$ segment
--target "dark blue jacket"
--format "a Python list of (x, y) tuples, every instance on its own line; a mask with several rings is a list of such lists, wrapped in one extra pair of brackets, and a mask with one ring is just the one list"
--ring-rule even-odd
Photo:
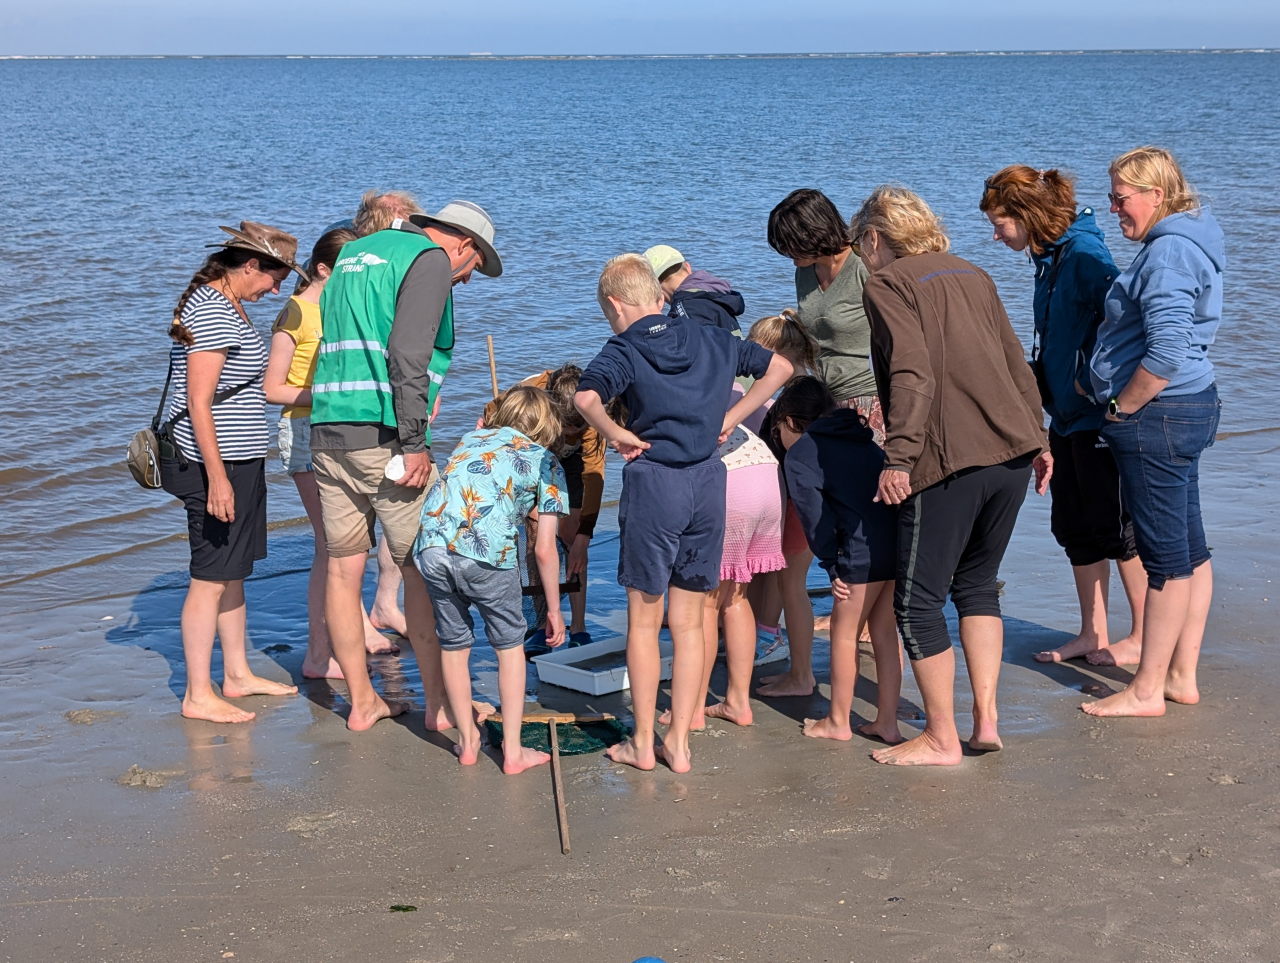
[(738, 318), (745, 312), (744, 298), (725, 281), (705, 271), (693, 271), (670, 298), (669, 316), (673, 317), (682, 316), (691, 318), (701, 323), (722, 328), (736, 334), (741, 334)]
[(605, 402), (621, 394), (629, 413), (628, 428), (651, 446), (642, 457), (669, 467), (685, 467), (715, 457), (718, 439), (736, 376), (763, 377), (770, 363), (773, 353), (722, 329), (697, 323), (687, 318), (652, 315), (633, 323), (626, 331), (611, 338), (584, 371), (579, 383), (579, 391), (594, 390)]
[(1075, 389), (1077, 381), (1086, 391), (1090, 391), (1089, 362), (1094, 350), (1098, 328), (1103, 319), (1106, 294), (1119, 273), (1090, 208), (1082, 209), (1064, 234), (1033, 259), (1035, 263), (1034, 322), (1044, 374), (1050, 397), (1045, 399), (1053, 430), (1061, 435), (1099, 428), (1104, 420), (1104, 408)]
[(814, 421), (785, 454), (784, 469), (789, 497), (793, 500), (812, 552), (829, 576), (853, 585), (895, 579), (897, 528), (896, 509), (874, 501), (885, 453), (874, 441), (872, 432), (852, 409), (840, 409)]

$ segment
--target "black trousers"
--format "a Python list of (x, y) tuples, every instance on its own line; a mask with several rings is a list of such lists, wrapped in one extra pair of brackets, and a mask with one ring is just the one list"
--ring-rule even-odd
[(1080, 431), (1065, 436), (1049, 430), (1050, 448), (1054, 461), (1054, 471), (1050, 481), (1051, 504), (1051, 531), (1073, 566), (1087, 566), (1106, 559), (1127, 560), (1137, 555), (1133, 527), (1122, 505), (1119, 474), (1113, 455), (1097, 430)]
[(900, 506), (897, 578), (894, 601), (898, 625), (909, 658), (916, 661), (946, 651), (952, 644), (942, 608), (950, 595), (960, 616), (1000, 616), (997, 575), (1030, 481), (1032, 455), (1026, 455), (998, 465), (965, 469), (910, 497)]

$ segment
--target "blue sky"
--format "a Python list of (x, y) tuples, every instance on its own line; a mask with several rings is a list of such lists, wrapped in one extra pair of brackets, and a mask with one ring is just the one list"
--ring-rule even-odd
[(541, 3), (494, 0), (469, 6), (440, 0), (224, 0), (208, 5), (169, 0), (19, 0), (0, 9), (0, 54), (68, 54), (193, 53), (216, 54), (329, 53), (397, 54), (684, 53), (826, 52), (839, 51), (1280, 47), (1280, 4), (1249, 0), (1130, 0), (1126, 3), (1086, 0), (1053, 6), (995, 0), (910, 0), (876, 5), (840, 0), (808, 0), (801, 5), (762, 0), (688, 0), (665, 7), (578, 0), (545, 0)]

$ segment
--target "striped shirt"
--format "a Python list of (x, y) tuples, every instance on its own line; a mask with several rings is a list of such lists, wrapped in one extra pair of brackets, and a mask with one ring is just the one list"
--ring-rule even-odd
[[(206, 284), (194, 292), (183, 309), (181, 320), (194, 337), (195, 343), (190, 346), (175, 343), (171, 349), (171, 361), (173, 366), (172, 397), (166, 417), (171, 418), (187, 406), (187, 361), (189, 353), (226, 349), (227, 355), (215, 389), (219, 394), (250, 381), (249, 386), (212, 407), (220, 456), (225, 460), (243, 460), (265, 457), (269, 444), (263, 379), (267, 363), (266, 345), (255, 329), (244, 321), (228, 299)], [(174, 424), (173, 434), (179, 448), (189, 460), (202, 461), (189, 414)]]

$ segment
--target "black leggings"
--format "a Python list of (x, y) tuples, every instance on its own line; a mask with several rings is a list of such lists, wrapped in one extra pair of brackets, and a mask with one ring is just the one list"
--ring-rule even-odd
[(1027, 455), (993, 466), (965, 469), (910, 497), (899, 509), (898, 562), (894, 601), (898, 625), (909, 658), (916, 661), (946, 651), (952, 643), (942, 610), (949, 594), (960, 616), (1001, 616), (996, 578), (1028, 486), (1032, 456)]
[(1054, 460), (1054, 470), (1051, 480), (1051, 531), (1073, 566), (1087, 566), (1106, 559), (1129, 560), (1137, 555), (1132, 525), (1121, 504), (1119, 473), (1111, 451), (1096, 430), (1079, 431), (1063, 437), (1050, 429), (1050, 447)]

